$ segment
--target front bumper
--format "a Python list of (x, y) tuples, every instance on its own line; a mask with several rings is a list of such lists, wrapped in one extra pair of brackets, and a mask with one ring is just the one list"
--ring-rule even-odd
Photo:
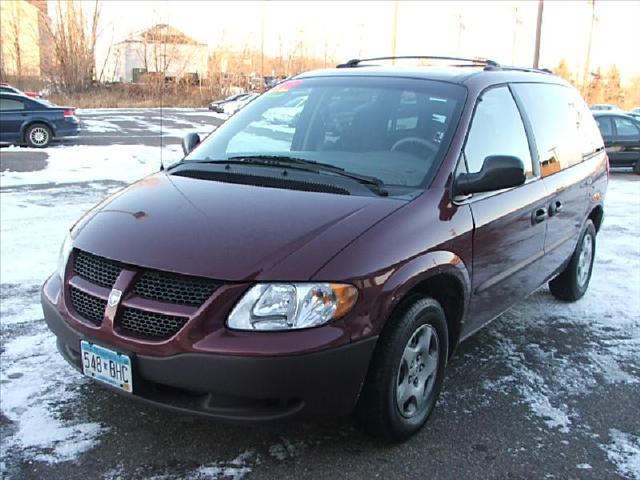
[(357, 401), (377, 339), (373, 337), (357, 342), (312, 353), (284, 356), (248, 356), (205, 353), (181, 353), (164, 357), (145, 355), (111, 346), (103, 340), (96, 340), (68, 325), (55, 303), (42, 291), (42, 304), (46, 323), (56, 336), (60, 352), (71, 365), (80, 370), (80, 340), (87, 340), (130, 355), (133, 365), (133, 394), (114, 389), (120, 394), (170, 409), (214, 417), (221, 420), (238, 422), (245, 421), (255, 422), (280, 420), (304, 414), (347, 415), (352, 411)]

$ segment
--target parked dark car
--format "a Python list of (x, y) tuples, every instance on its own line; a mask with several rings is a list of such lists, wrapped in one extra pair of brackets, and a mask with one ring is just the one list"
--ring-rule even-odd
[(12, 93), (16, 94), (23, 95), (34, 98), (41, 98), (40, 92), (30, 91), (22, 91), (6, 83), (0, 83), (0, 93)]
[(248, 92), (232, 95), (222, 100), (214, 101), (208, 104), (208, 109), (217, 113), (225, 113), (225, 105), (226, 105), (232, 102), (237, 102), (242, 100), (251, 94)]
[(640, 122), (628, 115), (605, 112), (594, 112), (594, 116), (600, 130), (606, 149), (609, 159), (610, 165), (616, 167), (632, 167), (635, 173), (640, 174)]
[(79, 129), (79, 121), (75, 114), (75, 109), (71, 107), (62, 107), (53, 105), (47, 102), (30, 98), (20, 95), (5, 93), (0, 93), (0, 143), (12, 143), (25, 144), (32, 147), (42, 148), (48, 146), (53, 139), (78, 135)]
[[(403, 440), (421, 428), (433, 410), (443, 382), (446, 364), (458, 344), (546, 282), (555, 298), (570, 302), (580, 300), (589, 285), (607, 181), (607, 156), (592, 115), (576, 90), (556, 75), (475, 61), (468, 68), (393, 68), (353, 61), (340, 68), (303, 74), (268, 91), (224, 123), (201, 144), (196, 133), (184, 138), (185, 159), (128, 187), (96, 206), (76, 223), (62, 246), (58, 270), (43, 284), (42, 297), (45, 318), (68, 362), (86, 375), (124, 395), (183, 412), (193, 412), (229, 421), (276, 421), (304, 414), (344, 415), (353, 412), (365, 431), (393, 440)], [(308, 97), (294, 126), (269, 125), (264, 116), (300, 96)]]
[(594, 104), (589, 108), (593, 111), (600, 111), (617, 112), (622, 113), (622, 110), (618, 106), (611, 104)]
[(636, 120), (640, 121), (640, 108), (635, 108), (630, 111), (626, 113), (631, 116)]

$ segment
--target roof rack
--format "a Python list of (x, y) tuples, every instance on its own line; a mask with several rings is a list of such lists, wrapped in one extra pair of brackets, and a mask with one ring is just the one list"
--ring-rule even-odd
[(366, 62), (384, 60), (411, 59), (446, 60), (466, 63), (453, 64), (450, 66), (459, 67), (471, 67), (484, 66), (484, 70), (491, 71), (518, 71), (536, 73), (554, 74), (550, 69), (541, 69), (526, 67), (522, 67), (506, 65), (502, 65), (493, 60), (482, 58), (467, 58), (443, 56), (390, 56), (386, 57), (380, 57), (360, 59), (353, 59), (341, 64), (337, 65), (336, 68), (352, 68), (364, 66), (359, 64)]
[[(360, 63), (364, 62), (384, 60), (420, 59), (435, 60), (447, 60), (465, 62), (469, 64), (463, 66), (479, 66), (500, 67), (500, 65), (495, 61), (483, 58), (467, 58), (444, 56), (390, 56), (386, 57), (380, 57), (360, 59), (352, 59), (342, 64), (337, 65), (336, 68), (353, 68), (361, 66)], [(460, 67), (464, 65), (456, 65)]]
[(545, 68), (541, 69), (530, 67), (522, 67), (506, 65), (500, 65), (498, 66), (489, 66), (485, 67), (485, 70), (494, 70), (519, 71), (526, 72), (537, 73), (554, 74), (551, 70)]

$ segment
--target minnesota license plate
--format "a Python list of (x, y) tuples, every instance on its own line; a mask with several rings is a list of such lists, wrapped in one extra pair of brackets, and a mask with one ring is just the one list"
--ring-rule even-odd
[(85, 375), (130, 393), (133, 393), (131, 360), (129, 356), (100, 346), (83, 340), (81, 344), (82, 368)]

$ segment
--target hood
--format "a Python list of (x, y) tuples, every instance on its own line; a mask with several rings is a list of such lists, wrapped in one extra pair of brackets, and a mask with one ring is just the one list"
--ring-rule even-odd
[(357, 237), (387, 215), (403, 205), (406, 201), (380, 197), (350, 196), (269, 188), (174, 176), (161, 172), (139, 181), (101, 204), (90, 219), (80, 225), (74, 233), (74, 247), (102, 256), (123, 262), (157, 269), (230, 281), (265, 280), (308, 281), (325, 263)]

